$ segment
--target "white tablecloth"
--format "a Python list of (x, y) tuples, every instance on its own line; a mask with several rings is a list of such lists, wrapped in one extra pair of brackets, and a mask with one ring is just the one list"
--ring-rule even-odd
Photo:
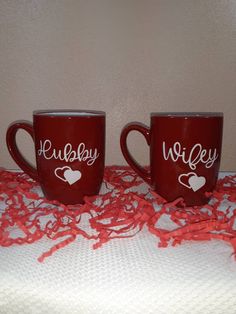
[(76, 241), (57, 252), (43, 263), (37, 261), (38, 256), (52, 246), (52, 241), (44, 239), (30, 245), (16, 245), (6, 248), (0, 247), (0, 314), (25, 314), (40, 313), (61, 314), (65, 313), (100, 314), (152, 313), (159, 314), (195, 314), (200, 313), (236, 314), (236, 261), (231, 256), (232, 248), (224, 242), (215, 240), (207, 242), (186, 242), (178, 247), (157, 248), (157, 239), (144, 228), (134, 238), (113, 240), (96, 250), (92, 249), (91, 242), (79, 237)]

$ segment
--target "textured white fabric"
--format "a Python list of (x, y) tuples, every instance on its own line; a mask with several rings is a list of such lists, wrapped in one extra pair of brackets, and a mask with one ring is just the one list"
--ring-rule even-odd
[(165, 248), (157, 248), (157, 239), (145, 229), (132, 238), (112, 241), (97, 250), (92, 249), (92, 242), (79, 238), (73, 243), (57, 252), (43, 263), (37, 261), (38, 256), (52, 246), (52, 241), (43, 239), (31, 245), (15, 246), (7, 248), (0, 248), (0, 314), (7, 314), (60, 314), (66, 313), (99, 314), (128, 314), (135, 313), (176, 314), (198, 314), (202, 313), (227, 314), (236, 314), (236, 262), (231, 256), (232, 248), (224, 242), (219, 241), (199, 242), (186, 242), (180, 246)]

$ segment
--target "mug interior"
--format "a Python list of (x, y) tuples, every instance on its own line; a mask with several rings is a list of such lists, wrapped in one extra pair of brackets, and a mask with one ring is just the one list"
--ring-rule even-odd
[(39, 111), (34, 111), (33, 114), (35, 116), (42, 116), (61, 117), (69, 117), (73, 116), (74, 117), (93, 116), (105, 116), (105, 112), (101, 111), (89, 110), (37, 110)]
[(153, 112), (152, 114), (151, 112), (151, 117), (155, 116), (159, 117), (187, 117), (185, 118), (192, 117), (208, 118), (213, 117), (223, 117), (223, 113), (221, 112), (159, 112)]

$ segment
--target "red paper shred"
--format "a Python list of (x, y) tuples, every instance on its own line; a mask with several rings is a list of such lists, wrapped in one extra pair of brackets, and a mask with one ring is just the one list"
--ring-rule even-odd
[[(84, 197), (84, 204), (67, 206), (55, 201), (49, 201), (43, 197), (38, 183), (32, 180), (25, 174), (21, 172), (9, 172), (0, 167), (0, 245), (5, 247), (33, 243), (45, 237), (56, 242), (48, 251), (41, 254), (37, 261), (42, 262), (48, 257), (80, 237), (93, 241), (93, 248), (96, 249), (115, 238), (124, 238), (133, 237), (145, 227), (152, 234), (158, 238), (158, 247), (176, 246), (186, 241), (208, 241), (212, 239), (224, 240), (232, 246), (233, 254), (236, 260), (236, 175), (232, 175), (219, 179), (215, 190), (211, 195), (211, 200), (209, 204), (199, 207), (185, 207), (183, 198), (179, 198), (169, 204), (161, 197), (150, 189), (130, 167), (110, 166), (105, 169), (103, 188), (99, 196)], [(169, 230), (163, 227), (162, 219), (168, 219), (172, 226)]]

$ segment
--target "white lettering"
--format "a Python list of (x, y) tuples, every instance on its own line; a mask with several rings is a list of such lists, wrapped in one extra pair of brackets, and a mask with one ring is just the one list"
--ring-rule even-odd
[(76, 160), (80, 161), (81, 162), (86, 162), (88, 166), (94, 165), (93, 164), (99, 156), (99, 154), (97, 148), (91, 149), (86, 148), (86, 147), (85, 143), (80, 143), (77, 148), (77, 150), (74, 150), (71, 143), (67, 143), (64, 147), (63, 149), (58, 149), (58, 150), (52, 147), (52, 142), (48, 139), (44, 141), (40, 140), (40, 147), (38, 150), (38, 156), (42, 156), (46, 159), (49, 160), (53, 158), (56, 159), (67, 162), (72, 162)]
[(197, 166), (200, 162), (204, 164), (206, 168), (208, 168), (212, 167), (214, 163), (217, 159), (218, 157), (217, 150), (215, 149), (210, 149), (208, 150), (203, 148), (201, 144), (198, 143), (193, 146), (190, 151), (188, 155), (186, 152), (186, 148), (181, 146), (180, 142), (175, 142), (173, 146), (168, 149), (166, 148), (166, 144), (164, 141), (162, 146), (163, 152), (163, 156), (165, 160), (171, 159), (173, 162), (177, 162), (180, 158), (184, 164), (188, 164), (191, 169), (195, 170)]

